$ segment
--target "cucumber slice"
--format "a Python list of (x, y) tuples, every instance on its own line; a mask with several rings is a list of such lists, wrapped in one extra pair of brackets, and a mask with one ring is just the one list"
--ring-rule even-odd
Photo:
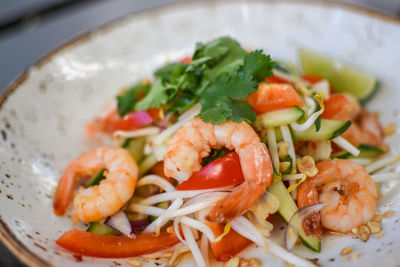
[(146, 143), (146, 138), (142, 137), (138, 137), (140, 138), (133, 138), (135, 139), (130, 138), (125, 140), (125, 141), (122, 145), (122, 147), (126, 149), (132, 155), (136, 162), (138, 162), (143, 158), (144, 154), (144, 147)]
[(324, 78), (328, 79), (330, 83), (336, 91), (348, 93), (352, 95), (361, 101), (366, 100), (371, 96), (377, 87), (377, 80), (372, 76), (337, 61), (326, 58), (314, 52), (304, 49), (300, 50), (300, 58), (302, 67), (305, 74), (317, 75)]
[(111, 228), (103, 224), (96, 222), (92, 222), (89, 226), (86, 231), (98, 235), (119, 235), (119, 233)]
[(356, 147), (360, 150), (360, 154), (356, 157), (354, 157), (351, 153), (347, 152), (344, 152), (336, 154), (331, 157), (335, 158), (345, 159), (358, 158), (373, 158), (378, 156), (383, 153), (383, 150), (377, 147), (366, 144), (361, 144)]
[(256, 124), (262, 125), (264, 127), (274, 127), (282, 125), (286, 125), (291, 123), (300, 121), (303, 117), (304, 115), (304, 111), (300, 108), (297, 106), (292, 107), (275, 111), (271, 111), (260, 115), (257, 118)]
[(154, 155), (150, 154), (143, 159), (139, 165), (139, 177), (141, 177), (155, 165), (158, 161)]
[(310, 128), (303, 132), (295, 132), (294, 130), (294, 136), (295, 136), (297, 140), (305, 140), (303, 141), (312, 140), (330, 140), (340, 135), (347, 130), (350, 125), (351, 125), (351, 121), (344, 121), (346, 122), (334, 120), (322, 119), (321, 121), (321, 125), (319, 131), (317, 131), (315, 124), (310, 127)]
[[(298, 209), (293, 199), (285, 186), (282, 181), (275, 181), (272, 185), (268, 187), (268, 191), (277, 197), (280, 201), (280, 205), (278, 211), (281, 216), (284, 220), (287, 223), (293, 215)], [(295, 226), (299, 231), (299, 235), (304, 245), (314, 251), (319, 252), (321, 251), (321, 243), (316, 236), (306, 235), (301, 225)]]
[[(158, 207), (164, 209), (168, 209), (169, 205), (168, 206), (169, 201), (163, 201), (165, 202), (161, 202), (156, 205), (156, 207)], [(157, 219), (159, 217), (152, 215), (150, 215), (149, 218), (150, 223)]]
[(92, 177), (89, 181), (89, 182), (83, 187), (88, 188), (95, 185), (99, 185), (100, 181), (104, 179), (105, 179), (104, 172), (107, 169), (102, 169), (92, 176)]

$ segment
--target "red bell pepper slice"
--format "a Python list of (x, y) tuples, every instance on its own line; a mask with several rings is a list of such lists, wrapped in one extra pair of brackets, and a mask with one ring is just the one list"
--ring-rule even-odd
[(136, 239), (132, 239), (125, 236), (99, 235), (76, 229), (72, 229), (61, 236), (56, 242), (60, 246), (68, 250), (83, 255), (104, 258), (117, 258), (132, 257), (152, 253), (172, 246), (178, 243), (180, 241), (174, 233), (161, 232), (159, 236), (156, 236), (144, 234), (137, 235)]
[(221, 158), (215, 160), (205, 166), (198, 172), (194, 174), (187, 180), (183, 182), (177, 186), (177, 190), (194, 190), (215, 188), (220, 187), (239, 184), (243, 182), (244, 180), (241, 167), (240, 162), (238, 155), (234, 152), (233, 152)]

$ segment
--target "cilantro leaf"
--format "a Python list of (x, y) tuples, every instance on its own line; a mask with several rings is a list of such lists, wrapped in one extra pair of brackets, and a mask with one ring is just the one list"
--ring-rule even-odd
[(181, 94), (177, 95), (171, 103), (170, 108), (166, 111), (169, 112), (178, 112), (179, 114), (185, 111), (197, 102), (197, 98), (193, 95), (190, 93), (184, 91)]
[(251, 93), (257, 90), (259, 82), (272, 74), (272, 69), (275, 63), (259, 49), (249, 53), (242, 48), (238, 42), (229, 37), (222, 37), (207, 43), (198, 43), (190, 64), (172, 63), (156, 71), (155, 75), (156, 80), (145, 97), (135, 105), (139, 110), (158, 107), (165, 104), (169, 104), (169, 112), (182, 112), (199, 98), (202, 106), (200, 117), (205, 121), (218, 124), (230, 119), (236, 122), (240, 122), (244, 120), (248, 122), (255, 120), (255, 114), (251, 106), (244, 100)]
[(249, 75), (253, 76), (257, 82), (261, 82), (261, 81), (265, 80), (266, 77), (270, 76), (274, 75), (273, 74), (272, 70), (275, 64), (271, 59), (269, 55), (265, 55), (262, 50), (255, 50), (250, 53), (245, 57), (244, 64), (240, 71), (240, 75), (246, 76)]
[(186, 65), (182, 63), (172, 63), (158, 69), (154, 74), (156, 77), (160, 78), (164, 81), (167, 81), (173, 83), (184, 73), (187, 66), (188, 65)]
[(254, 111), (253, 107), (250, 106), (248, 102), (238, 101), (230, 101), (230, 107), (232, 111), (232, 114), (230, 118), (232, 121), (237, 122), (246, 121), (250, 123), (256, 120), (256, 114)]
[(138, 97), (145, 94), (149, 89), (150, 88), (150, 84), (139, 83), (137, 84), (116, 97), (117, 101), (117, 106), (119, 115), (122, 117), (128, 113), (134, 111), (137, 100), (138, 102)]
[(215, 104), (211, 107), (205, 108), (202, 104), (201, 116), (200, 116), (203, 121), (212, 123), (213, 124), (220, 124), (225, 121), (232, 115), (232, 111), (228, 103), (226, 103), (225, 99), (219, 99), (212, 104)]
[(163, 84), (162, 80), (159, 78), (155, 80), (155, 81), (152, 85), (149, 91), (146, 95), (141, 101), (137, 102), (136, 107), (137, 110), (146, 110), (149, 108), (156, 108), (161, 106), (162, 105), (167, 103), (169, 98), (168, 90), (171, 89)]

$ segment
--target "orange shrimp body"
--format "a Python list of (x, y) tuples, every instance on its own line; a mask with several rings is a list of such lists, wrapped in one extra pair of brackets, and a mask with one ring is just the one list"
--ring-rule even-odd
[(194, 173), (201, 169), (201, 162), (202, 158), (208, 156), (212, 148), (219, 148), (224, 146), (229, 149), (233, 149), (238, 153), (245, 181), (231, 192), (228, 196), (217, 203), (211, 210), (207, 217), (210, 221), (214, 221), (220, 223), (224, 223), (239, 215), (254, 203), (265, 191), (267, 186), (272, 183), (272, 165), (268, 151), (265, 144), (261, 143), (258, 136), (249, 124), (244, 122), (238, 123), (228, 121), (219, 125), (214, 125), (203, 121), (199, 118), (194, 118), (177, 131), (169, 145), (167, 153), (164, 161), (164, 171), (167, 176), (172, 177), (181, 182), (185, 181)]
[(83, 154), (69, 164), (63, 173), (59, 181), (54, 198), (53, 206), (55, 214), (60, 216), (64, 214), (72, 198), (76, 186), (79, 180), (83, 177), (91, 176), (99, 170), (106, 169), (105, 175), (106, 179), (102, 180), (99, 185), (92, 186), (86, 189), (80, 187), (78, 192), (73, 201), (75, 210), (74, 219), (85, 222), (91, 222), (98, 221), (115, 213), (131, 198), (134, 192), (138, 173), (138, 167), (135, 161), (127, 151), (121, 148), (115, 147), (102, 147)]
[(322, 116), (324, 118), (344, 121), (351, 120), (353, 123), (346, 132), (342, 134), (343, 137), (354, 145), (358, 145), (362, 143), (380, 147), (383, 141), (384, 135), (383, 129), (376, 115), (369, 112), (362, 108), (356, 99), (349, 95), (343, 94), (338, 94), (330, 97), (325, 103), (325, 110)]
[[(344, 233), (351, 231), (352, 229), (370, 221), (375, 214), (376, 208), (377, 194), (375, 184), (362, 165), (349, 160), (338, 159), (332, 160), (324, 160), (317, 163), (316, 165), (319, 171), (316, 176), (309, 178), (298, 187), (298, 204), (300, 208), (306, 206), (317, 203), (327, 203), (320, 212), (322, 226), (333, 231)], [(318, 216), (313, 215), (305, 221), (306, 233), (314, 233), (321, 234), (321, 230)]]

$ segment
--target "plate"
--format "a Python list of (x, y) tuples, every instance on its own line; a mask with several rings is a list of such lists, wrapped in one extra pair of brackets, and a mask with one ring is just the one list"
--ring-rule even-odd
[[(178, 59), (191, 53), (197, 41), (207, 41), (219, 36), (228, 35), (238, 40), (247, 48), (262, 48), (274, 58), (297, 63), (299, 56), (299, 48), (304, 47), (334, 58), (340, 59), (376, 76), (381, 82), (380, 89), (369, 104), (369, 108), (380, 113), (384, 124), (391, 123), (399, 124), (400, 77), (398, 73), (400, 33), (400, 21), (379, 14), (346, 5), (321, 2), (251, 1), (205, 1), (180, 3), (139, 13), (92, 32), (51, 53), (34, 65), (14, 82), (2, 96), (0, 110), (0, 181), (0, 235), (3, 242), (24, 262), (31, 266), (118, 266), (127, 262), (123, 259), (109, 260), (84, 257), (83, 262), (53, 243), (63, 232), (74, 227), (69, 217), (56, 217), (52, 211), (52, 196), (57, 180), (66, 164), (83, 151), (89, 149), (89, 143), (84, 133), (85, 122), (110, 98), (122, 87), (133, 83), (144, 77), (150, 76), (153, 70), (167, 61)], [(349, 236), (324, 236), (322, 253), (316, 254), (299, 247), (296, 252), (308, 258), (315, 259), (324, 266), (376, 266), (398, 266), (396, 251), (400, 251), (400, 232), (398, 228), (400, 216), (400, 205), (399, 182), (391, 181), (382, 186), (383, 198), (378, 201), (379, 212), (390, 210), (398, 211), (395, 216), (382, 222), (385, 235), (380, 239), (373, 237), (365, 243)], [(247, 258), (255, 257), (267, 265), (286, 266), (283, 262), (256, 248), (250, 247), (240, 254)], [(360, 257), (355, 261), (344, 261), (339, 252), (346, 246), (352, 246)], [(400, 152), (400, 137), (396, 135), (387, 139), (393, 152)], [(190, 266), (192, 262), (188, 259), (181, 264)], [(277, 229), (277, 235), (281, 235), (282, 230)]]

